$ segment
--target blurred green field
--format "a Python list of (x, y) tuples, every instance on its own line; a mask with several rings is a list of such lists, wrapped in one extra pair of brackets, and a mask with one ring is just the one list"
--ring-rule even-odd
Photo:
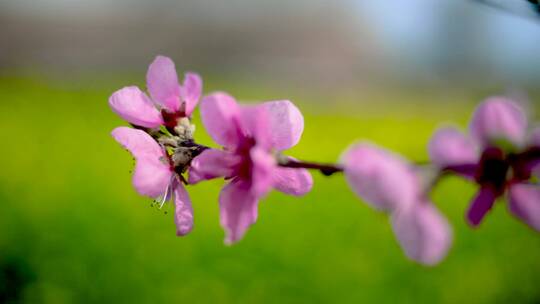
[[(131, 186), (132, 158), (108, 135), (112, 129), (123, 122), (110, 111), (106, 102), (110, 92), (129, 82), (116, 80), (107, 86), (63, 86), (57, 83), (19, 78), (0, 78), (0, 127), (2, 148), (0, 154), (0, 295), (15, 291), (6, 282), (20, 281), (20, 301), (27, 303), (94, 303), (98, 302), (157, 303), (325, 303), (538, 303), (540, 299), (540, 236), (507, 214), (505, 205), (500, 202), (479, 230), (470, 230), (463, 220), (463, 213), (475, 188), (458, 179), (445, 180), (434, 194), (434, 199), (454, 226), (454, 245), (446, 260), (434, 269), (420, 266), (406, 259), (395, 241), (386, 217), (372, 210), (353, 196), (340, 176), (325, 178), (315, 173), (315, 190), (299, 199), (273, 192), (260, 206), (259, 221), (239, 244), (229, 247), (223, 245), (223, 231), (219, 225), (217, 197), (222, 181), (207, 182), (188, 189), (194, 203), (196, 227), (186, 238), (176, 238), (172, 214), (150, 207), (151, 200), (137, 195)], [(362, 103), (327, 101), (314, 105), (303, 99), (294, 100), (304, 112), (306, 125), (302, 142), (290, 154), (298, 158), (334, 162), (343, 150), (357, 138), (367, 138), (419, 161), (426, 159), (425, 146), (431, 133), (441, 121), (457, 121), (464, 127), (474, 103), (412, 103), (416, 96), (409, 96), (400, 104), (366, 100)], [(237, 86), (230, 91), (241, 99), (276, 98), (276, 92)], [(204, 144), (212, 144), (199, 124), (196, 139)], [(210, 80), (208, 88), (227, 88), (223, 82)]]

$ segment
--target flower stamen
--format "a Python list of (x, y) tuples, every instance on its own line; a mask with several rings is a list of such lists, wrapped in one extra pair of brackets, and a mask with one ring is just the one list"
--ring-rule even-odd
[(162, 197), (160, 204), (159, 209), (162, 209), (166, 201), (168, 201), (170, 195), (171, 195), (173, 182), (175, 177), (174, 173), (171, 177), (169, 182)]

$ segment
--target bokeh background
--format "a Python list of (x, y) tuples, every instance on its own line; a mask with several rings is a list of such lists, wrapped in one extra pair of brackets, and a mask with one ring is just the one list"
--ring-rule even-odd
[[(199, 1), (0, 0), (0, 302), (16, 303), (206, 303), (360, 303), (540, 303), (540, 236), (509, 215), (502, 200), (478, 230), (469, 229), (462, 218), (475, 187), (454, 177), (444, 181), (433, 194), (433, 200), (448, 217), (454, 228), (454, 245), (445, 261), (433, 268), (420, 266), (405, 258), (393, 236), (387, 218), (366, 206), (348, 190), (341, 175), (327, 179), (315, 173), (315, 190), (301, 199), (273, 193), (261, 203), (259, 221), (239, 244), (232, 247), (223, 246), (223, 232), (219, 225), (217, 195), (223, 181), (211, 181), (189, 189), (195, 208), (196, 229), (186, 238), (176, 238), (170, 205), (162, 211), (150, 206), (151, 200), (137, 195), (131, 186), (132, 158), (110, 138), (110, 130), (124, 123), (108, 109), (107, 98), (115, 89), (134, 84), (143, 87), (147, 65), (160, 53), (174, 59), (180, 72), (193, 69), (204, 77), (205, 91), (226, 90), (245, 102), (289, 98), (304, 112), (306, 125), (302, 141), (289, 154), (307, 160), (336, 161), (347, 146), (358, 139), (369, 139), (418, 161), (427, 160), (426, 145), (432, 132), (441, 124), (452, 122), (465, 129), (473, 107), (490, 94), (508, 94), (527, 104), (532, 120), (540, 97), (540, 20), (525, 0), (489, 1), (487, 5), (465, 0), (354, 1), (350, 0)], [(203, 144), (214, 145), (200, 126), (195, 138)]]

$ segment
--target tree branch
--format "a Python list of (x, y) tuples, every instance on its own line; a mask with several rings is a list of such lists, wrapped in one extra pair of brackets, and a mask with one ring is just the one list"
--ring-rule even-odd
[(320, 171), (323, 175), (328, 176), (335, 174), (333, 173), (343, 172), (344, 168), (338, 164), (327, 164), (319, 163), (302, 161), (288, 158), (280, 159), (278, 163), (279, 166), (289, 168), (302, 168), (316, 170)]

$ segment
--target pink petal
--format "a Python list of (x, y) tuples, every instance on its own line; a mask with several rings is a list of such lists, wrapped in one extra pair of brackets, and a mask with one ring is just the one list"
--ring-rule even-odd
[(153, 138), (145, 132), (141, 130), (136, 129), (127, 127), (117, 127), (111, 133), (114, 139), (119, 143), (125, 148), (128, 149), (135, 158), (146, 157), (153, 157), (157, 159), (161, 158), (166, 156), (165, 152)]
[(253, 139), (259, 147), (269, 150), (272, 150), (270, 131), (269, 129), (268, 116), (265, 108), (263, 107), (252, 105), (240, 105), (239, 107), (240, 111), (238, 127), (239, 139), (236, 147), (249, 146), (253, 145)]
[(179, 83), (174, 63), (170, 58), (163, 56), (157, 56), (149, 67), (147, 74), (147, 83), (148, 89), (153, 100), (164, 108), (172, 112), (176, 111), (180, 108), (179, 89)]
[(350, 186), (354, 191), (358, 195), (374, 208), (385, 211), (393, 211), (403, 208), (407, 208), (416, 199), (419, 194), (419, 187), (417, 178), (405, 160), (400, 157), (388, 151), (367, 143), (360, 143), (349, 148), (342, 158), (345, 168), (345, 176)]
[[(534, 150), (540, 149), (540, 128), (536, 128), (531, 131), (531, 132), (529, 136), (529, 146)], [(540, 160), (532, 160), (529, 164), (529, 168), (531, 168), (533, 173), (536, 177), (540, 177)]]
[(395, 213), (392, 217), (392, 226), (398, 240), (406, 255), (411, 259), (426, 265), (434, 265), (440, 262), (446, 255), (452, 243), (452, 234), (451, 229), (447, 221), (433, 205), (429, 203), (420, 202), (415, 204), (412, 208)]
[(181, 88), (181, 93), (183, 101), (186, 103), (186, 115), (190, 116), (193, 111), (198, 103), (200, 98), (202, 94), (202, 79), (198, 74), (189, 72), (185, 74), (185, 75), (183, 84)]
[(429, 144), (428, 148), (431, 160), (436, 165), (440, 167), (444, 167), (453, 165), (457, 165), (477, 163), (479, 155), (473, 142), (459, 131), (453, 128), (444, 128), (438, 130), (433, 136)]
[(277, 167), (274, 171), (274, 177), (273, 175), (275, 189), (284, 193), (297, 196), (301, 196), (311, 191), (313, 184), (313, 180), (312, 175), (305, 169)]
[(167, 162), (165, 153), (155, 140), (143, 131), (126, 127), (119, 127), (113, 130), (112, 135), (122, 146), (130, 151), (137, 161), (133, 178), (133, 183), (135, 188), (139, 194), (155, 198), (164, 194), (171, 181), (172, 173), (170, 166)]
[(522, 145), (525, 139), (527, 128), (527, 119), (522, 109), (514, 102), (509, 99), (502, 97), (491, 97), (478, 106), (474, 114), (469, 127), (471, 134), (485, 146), (492, 144), (499, 140), (506, 140), (517, 145)]
[(538, 185), (524, 184), (517, 184), (510, 187), (509, 198), (509, 211), (534, 229), (540, 232), (540, 188)]
[(140, 89), (135, 86), (130, 86), (119, 90), (112, 94), (109, 100), (109, 104), (114, 112), (127, 121), (135, 125), (148, 128), (155, 128), (160, 126), (163, 122), (161, 114), (154, 106), (148, 97)]
[(188, 194), (183, 184), (176, 181), (174, 185), (174, 191), (175, 213), (175, 222), (177, 229), (177, 236), (183, 236), (189, 233), (193, 228), (193, 211), (190, 199)]
[(225, 93), (218, 92), (204, 97), (201, 103), (201, 116), (202, 122), (205, 128), (214, 141), (219, 144), (226, 147), (235, 147), (238, 143), (240, 139), (239, 129), (240, 109), (238, 105), (233, 97)]
[(497, 196), (494, 190), (490, 187), (482, 187), (476, 196), (471, 204), (467, 213), (467, 220), (470, 225), (474, 227), (478, 226), (481, 222), (486, 214), (490, 211), (493, 206)]
[(255, 196), (251, 193), (249, 185), (244, 182), (236, 180), (231, 182), (222, 189), (219, 199), (220, 203), (220, 222), (226, 233), (225, 244), (232, 244), (242, 239), (247, 229), (256, 222), (258, 214), (258, 201)]
[(170, 186), (173, 174), (169, 165), (164, 163), (160, 158), (145, 156), (143, 157), (137, 158), (137, 160), (133, 177), (133, 185), (139, 194), (155, 198), (165, 195), (168, 191), (166, 189)]
[(251, 191), (255, 197), (259, 198), (267, 194), (271, 189), (273, 185), (273, 174), (276, 167), (276, 161), (273, 155), (267, 151), (257, 146), (251, 149), (250, 154), (252, 164), (251, 181)]
[(530, 144), (537, 147), (540, 147), (540, 128), (536, 128), (532, 130), (529, 137)]
[(230, 177), (234, 175), (235, 171), (235, 167), (239, 164), (241, 160), (239, 156), (230, 152), (213, 149), (209, 149), (202, 152), (202, 153), (192, 160), (189, 172), (189, 183), (194, 184), (200, 181), (220, 177)]
[(299, 142), (304, 128), (304, 120), (303, 116), (297, 107), (293, 103), (288, 100), (281, 100), (266, 102), (259, 106), (262, 107), (267, 111), (268, 117), (270, 139), (273, 147), (279, 151), (293, 147)]

